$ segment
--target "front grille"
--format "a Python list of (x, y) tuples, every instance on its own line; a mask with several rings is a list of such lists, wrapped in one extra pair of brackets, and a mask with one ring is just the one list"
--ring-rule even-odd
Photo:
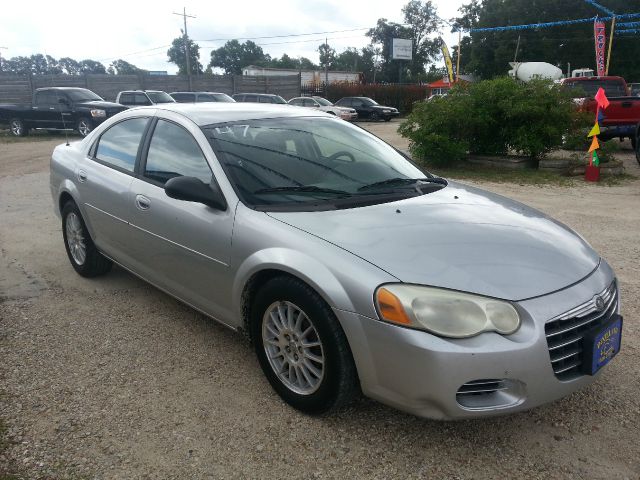
[[(581, 376), (582, 354), (584, 348), (583, 339), (588, 330), (596, 326), (605, 324), (617, 310), (618, 299), (615, 281), (609, 287), (589, 301), (547, 322), (545, 326), (545, 331), (553, 370), (557, 378), (561, 380), (570, 380)], [(603, 308), (599, 309), (596, 304), (596, 299), (599, 295), (603, 301)]]

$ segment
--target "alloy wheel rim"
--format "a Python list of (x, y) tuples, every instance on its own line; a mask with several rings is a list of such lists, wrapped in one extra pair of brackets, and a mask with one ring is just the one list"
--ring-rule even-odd
[(88, 122), (82, 121), (80, 121), (78, 129), (80, 134), (83, 136), (89, 135), (87, 134), (90, 133), (90, 128), (87, 123)]
[(262, 340), (266, 355), (270, 365), (280, 381), (290, 390), (301, 395), (309, 395), (313, 393), (320, 387), (325, 375), (325, 359), (323, 347), (316, 328), (304, 311), (291, 302), (285, 301), (279, 301), (273, 303), (267, 308), (263, 317), (262, 328)]
[(16, 121), (13, 121), (11, 124), (11, 130), (14, 135), (19, 136), (22, 132), (22, 127), (20, 123)]
[(65, 227), (69, 251), (74, 261), (79, 265), (83, 265), (86, 259), (86, 247), (83, 230), (78, 216), (72, 212), (67, 217)]

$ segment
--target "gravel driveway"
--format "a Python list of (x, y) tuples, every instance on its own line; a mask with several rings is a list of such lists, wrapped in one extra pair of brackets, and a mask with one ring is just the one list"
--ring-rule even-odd
[[(338, 415), (320, 418), (307, 417), (284, 405), (269, 387), (247, 342), (239, 335), (224, 328), (118, 268), (105, 277), (89, 281), (76, 275), (68, 262), (48, 189), (48, 162), (51, 150), (61, 140), (0, 144), (0, 436), (0, 473), (16, 473), (18, 478), (170, 478), (181, 479), (222, 478), (521, 478), (532, 479), (579, 478), (640, 479), (640, 180), (620, 186), (580, 185), (572, 188), (487, 184), (483, 187), (515, 198), (547, 212), (578, 230), (612, 265), (619, 276), (625, 320), (622, 351), (593, 385), (562, 400), (529, 412), (491, 419), (445, 423), (418, 419), (366, 399)], [(361, 124), (403, 148), (392, 124)], [(640, 175), (630, 150), (622, 153), (631, 174)]]

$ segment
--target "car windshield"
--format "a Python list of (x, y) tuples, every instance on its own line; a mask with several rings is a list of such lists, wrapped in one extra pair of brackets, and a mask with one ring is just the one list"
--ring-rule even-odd
[(287, 103), (284, 99), (284, 98), (278, 95), (275, 95), (271, 98), (273, 99), (273, 103), (280, 104), (287, 104)]
[(175, 103), (175, 101), (171, 96), (164, 92), (152, 92), (146, 91), (148, 92), (145, 92), (149, 98), (152, 102), (157, 104), (164, 103)]
[(622, 82), (613, 80), (605, 81), (607, 80), (599, 80), (589, 80), (568, 82), (564, 83), (565, 87), (579, 92), (583, 91), (586, 97), (594, 97), (601, 86), (604, 89), (607, 96), (609, 97), (626, 96), (626, 92)]
[(336, 119), (298, 117), (252, 120), (202, 127), (242, 201), (247, 205), (266, 210), (276, 206), (283, 208), (304, 209), (311, 205), (321, 208), (347, 208), (365, 204), (380, 203), (423, 194), (443, 187), (442, 183), (437, 184), (431, 175), (422, 171), (392, 147), (360, 128)]
[(320, 97), (313, 97), (314, 100), (318, 102), (321, 106), (331, 106), (334, 104), (324, 98)]
[(362, 100), (364, 105), (370, 106), (375, 105), (379, 105), (377, 102), (372, 99), (367, 97), (363, 97)]
[(71, 90), (67, 90), (65, 92), (68, 96), (73, 102), (94, 101), (103, 101), (103, 99), (92, 91), (84, 89), (75, 89)]
[(235, 103), (235, 100), (223, 93), (202, 93), (198, 95), (198, 102), (231, 102)]

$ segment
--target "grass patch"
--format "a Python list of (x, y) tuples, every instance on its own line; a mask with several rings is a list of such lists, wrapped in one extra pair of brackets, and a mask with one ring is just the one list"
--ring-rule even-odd
[[(24, 137), (16, 137), (8, 130), (0, 130), (0, 144), (19, 143), (26, 143), (38, 141), (49, 141), (58, 140), (61, 142), (65, 142), (65, 136), (64, 132), (56, 133), (50, 133), (45, 130), (37, 131), (30, 131), (28, 135)], [(74, 132), (69, 132), (68, 134), (70, 142), (83, 138)]]
[[(583, 177), (580, 176), (572, 177), (560, 175), (556, 173), (534, 169), (510, 170), (493, 168), (484, 166), (470, 165), (460, 165), (453, 167), (435, 167), (429, 171), (440, 176), (456, 180), (469, 180), (481, 182), (506, 183), (510, 183), (522, 185), (537, 185), (541, 186), (548, 185), (569, 187), (585, 183)], [(599, 184), (609, 186), (615, 186), (625, 184), (638, 178), (629, 174), (624, 174), (617, 176), (601, 176)]]

